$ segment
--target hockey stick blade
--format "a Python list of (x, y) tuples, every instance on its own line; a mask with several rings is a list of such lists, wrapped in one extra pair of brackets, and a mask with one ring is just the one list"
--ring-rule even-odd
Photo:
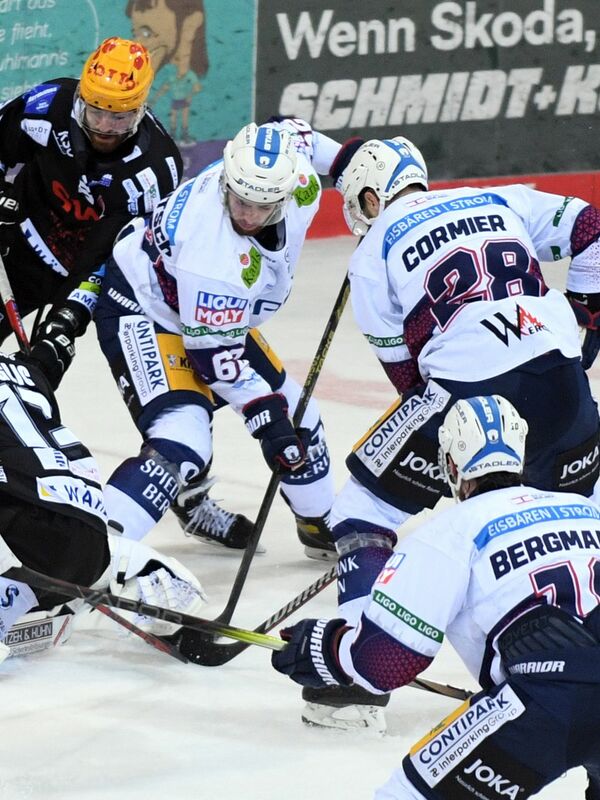
[[(282, 621), (286, 619), (334, 581), (337, 574), (337, 565), (334, 565), (324, 574), (254, 629), (255, 633), (265, 633), (271, 630)], [(212, 637), (208, 636), (199, 643), (199, 649), (194, 655), (193, 662), (205, 666), (222, 666), (245, 650), (249, 644), (238, 642), (226, 644), (218, 642)]]
[(474, 692), (460, 688), (445, 684), (441, 684), (421, 678), (416, 678), (408, 685), (414, 688), (418, 688), (432, 693), (444, 695), (455, 699), (466, 700), (473, 696)]

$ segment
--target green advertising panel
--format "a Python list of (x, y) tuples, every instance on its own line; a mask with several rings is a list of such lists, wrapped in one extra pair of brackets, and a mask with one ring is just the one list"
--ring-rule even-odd
[(153, 110), (187, 153), (189, 160), (195, 160), (197, 141), (228, 138), (250, 119), (252, 104), (253, 72), (254, 0), (88, 0), (0, 0), (0, 102), (4, 102), (38, 83), (60, 77), (78, 77), (87, 57), (102, 39), (112, 35), (137, 39), (150, 50), (156, 75), (149, 101)]

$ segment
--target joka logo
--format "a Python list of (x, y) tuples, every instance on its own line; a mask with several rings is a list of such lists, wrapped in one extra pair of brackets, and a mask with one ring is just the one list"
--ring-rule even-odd
[(9, 585), (5, 591), (5, 595), (6, 599), (0, 599), (0, 606), (3, 608), (7, 608), (12, 607), (14, 603), (14, 599), (19, 596), (20, 592), (17, 586), (13, 585)]
[(399, 467), (406, 466), (413, 471), (425, 475), (433, 480), (445, 482), (445, 479), (442, 475), (438, 465), (428, 461), (422, 457), (417, 455), (411, 450), (409, 454), (399, 463)]
[(507, 319), (500, 311), (493, 315), (500, 325), (488, 319), (480, 320), (480, 324), (486, 328), (507, 346), (509, 346), (510, 333), (516, 338), (520, 340), (523, 336), (533, 335), (542, 331), (548, 331), (547, 327), (526, 310), (516, 303), (516, 324)]
[(495, 773), (492, 768), (482, 763), (481, 759), (477, 759), (472, 765), (463, 771), (465, 775), (472, 775), (478, 781), (495, 790), (498, 795), (502, 797), (516, 798), (521, 788), (518, 784), (512, 784), (511, 781), (505, 778), (499, 773)]
[(565, 478), (577, 475), (580, 472), (588, 472), (595, 466), (600, 454), (598, 446), (596, 446), (593, 451), (587, 454), (583, 457), (575, 460), (563, 466), (562, 475), (559, 477), (562, 482)]

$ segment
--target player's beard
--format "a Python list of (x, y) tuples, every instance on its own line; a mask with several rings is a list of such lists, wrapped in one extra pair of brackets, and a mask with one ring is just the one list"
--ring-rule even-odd
[(101, 153), (110, 153), (117, 149), (128, 136), (121, 134), (104, 134), (88, 131), (87, 134), (93, 149)]
[(263, 229), (264, 225), (254, 226), (251, 228), (247, 228), (242, 226), (235, 220), (231, 218), (232, 227), (237, 234), (243, 236), (256, 236)]

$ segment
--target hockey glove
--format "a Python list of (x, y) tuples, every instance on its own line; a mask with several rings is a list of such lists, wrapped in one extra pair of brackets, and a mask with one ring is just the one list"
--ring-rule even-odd
[[(111, 592), (120, 596), (176, 611), (193, 615), (197, 614), (203, 604), (207, 602), (207, 598), (198, 580), (190, 571), (174, 558), (164, 556), (157, 551), (140, 542), (128, 539), (120, 535), (114, 535), (115, 523), (111, 523), (108, 538), (111, 560), (106, 571), (92, 587), (103, 591), (108, 583)], [(136, 625), (156, 635), (168, 636), (180, 629), (180, 625), (149, 617), (135, 615), (135, 612), (124, 612), (125, 616), (133, 620)]]
[(273, 471), (282, 473), (295, 471), (305, 465), (306, 449), (310, 440), (310, 431), (302, 428), (295, 430), (288, 416), (288, 408), (286, 398), (281, 393), (274, 393), (257, 399), (246, 404), (242, 410), (246, 420), (246, 427), (253, 437), (260, 440), (263, 455), (268, 465)]
[(293, 681), (302, 685), (317, 688), (339, 685), (349, 686), (352, 682), (340, 667), (337, 656), (340, 638), (348, 628), (344, 619), (305, 619), (293, 626), (281, 630), (280, 637), (289, 644), (282, 650), (273, 652), (271, 661), (274, 668), (283, 674), (287, 674)]
[(70, 365), (75, 354), (74, 340), (77, 334), (78, 322), (76, 314), (70, 308), (61, 308), (50, 313), (42, 325), (31, 350), (30, 358), (40, 366), (54, 390), (56, 390), (64, 374)]
[(600, 293), (593, 293), (589, 294), (567, 291), (566, 296), (573, 309), (579, 326), (586, 329), (582, 345), (582, 366), (586, 370), (591, 367), (600, 349)]

